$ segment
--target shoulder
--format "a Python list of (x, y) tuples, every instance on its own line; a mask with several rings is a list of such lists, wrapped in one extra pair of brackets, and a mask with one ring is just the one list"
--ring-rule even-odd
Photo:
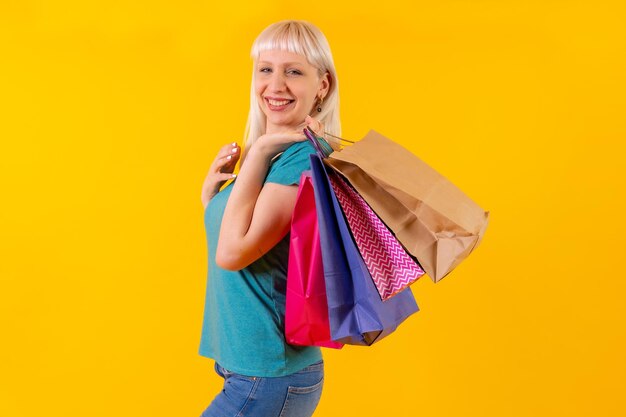
[(309, 164), (309, 155), (315, 153), (316, 151), (313, 145), (308, 141), (301, 142), (297, 142), (289, 146), (285, 151), (274, 158), (271, 165), (270, 169), (285, 167), (292, 165), (300, 165), (304, 163), (307, 167)]
[(309, 156), (316, 152), (312, 144), (306, 140), (302, 142), (297, 142), (288, 147), (283, 153), (278, 155), (272, 162), (266, 181), (267, 182), (274, 182), (287, 185), (298, 184), (300, 176), (303, 171), (310, 169), (310, 161)]

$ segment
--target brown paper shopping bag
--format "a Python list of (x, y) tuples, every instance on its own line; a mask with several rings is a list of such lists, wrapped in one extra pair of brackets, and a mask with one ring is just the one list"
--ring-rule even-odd
[(406, 149), (372, 130), (361, 140), (352, 145), (332, 153), (325, 161), (348, 180), (393, 232), (409, 253), (415, 257), (434, 282), (443, 278), (474, 250), (481, 241), (488, 223), (489, 213), (483, 210), (452, 183)]

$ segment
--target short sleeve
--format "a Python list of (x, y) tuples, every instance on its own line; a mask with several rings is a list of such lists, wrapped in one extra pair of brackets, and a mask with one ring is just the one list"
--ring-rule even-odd
[(276, 158), (271, 166), (265, 181), (285, 185), (291, 185), (298, 184), (303, 171), (310, 169), (310, 162), (309, 155), (316, 152), (312, 144), (308, 141), (304, 141), (295, 143), (288, 148), (277, 158)]

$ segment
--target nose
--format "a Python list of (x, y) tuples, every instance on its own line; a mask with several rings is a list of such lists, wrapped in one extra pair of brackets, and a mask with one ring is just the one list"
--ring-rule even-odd
[(272, 73), (269, 83), (270, 92), (271, 91), (282, 91), (284, 90), (286, 85), (284, 75), (278, 71)]

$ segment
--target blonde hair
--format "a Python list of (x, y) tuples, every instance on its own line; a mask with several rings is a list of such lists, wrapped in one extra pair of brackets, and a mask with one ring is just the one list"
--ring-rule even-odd
[[(313, 115), (324, 124), (325, 132), (335, 136), (341, 136), (341, 127), (339, 115), (339, 101), (337, 76), (329, 44), (322, 32), (316, 27), (308, 22), (300, 20), (286, 20), (272, 24), (262, 31), (255, 40), (251, 49), (251, 56), (255, 66), (262, 51), (281, 50), (303, 55), (309, 63), (317, 68), (320, 78), (328, 71), (330, 84), (328, 94), (323, 98), (322, 111)], [(266, 127), (266, 118), (261, 109), (255, 90), (255, 82), (256, 72), (253, 66), (253, 71), (250, 98), (250, 106), (244, 138), (245, 144), (243, 154), (243, 158), (256, 139), (265, 133)]]

